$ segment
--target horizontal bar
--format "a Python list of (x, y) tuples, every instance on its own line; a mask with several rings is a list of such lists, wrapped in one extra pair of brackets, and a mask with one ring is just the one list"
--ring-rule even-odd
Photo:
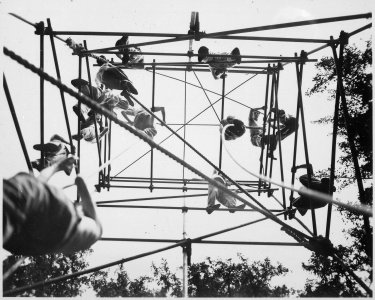
[[(348, 34), (349, 36), (350, 37), (354, 35), (372, 27), (372, 23), (370, 23), (353, 31)], [(307, 51), (307, 55), (310, 55), (328, 47), (331, 45), (331, 42), (327, 43), (327, 44), (312, 50), (308, 52)]]
[[(198, 181), (207, 183), (207, 181), (203, 179), (197, 178), (185, 178), (187, 179), (179, 178), (172, 178), (158, 177), (154, 177), (154, 179), (159, 180), (179, 181), (184, 182), (190, 182), (195, 181), (193, 182), (198, 182)], [(111, 177), (110, 180), (115, 179), (113, 178), (126, 179), (134, 179), (145, 180), (149, 180), (149, 177), (142, 177), (124, 176), (114, 176), (116, 177)], [(252, 180), (236, 180), (236, 182), (249, 183), (253, 183), (258, 185), (258, 181)]]
[(97, 201), (96, 204), (108, 203), (112, 203), (135, 202), (141, 201), (158, 200), (170, 199), (187, 198), (195, 197), (208, 196), (208, 194), (206, 193), (204, 194), (199, 194), (185, 195), (169, 196), (153, 197), (135, 198), (129, 199), (111, 200), (101, 201)]
[[(146, 33), (124, 32), (114, 32), (92, 31), (53, 31), (52, 34), (55, 35), (77, 35), (100, 36), (122, 36), (126, 35), (130, 37), (131, 36), (148, 37), (183, 37), (187, 34), (161, 33)], [(268, 37), (256, 36), (217, 36), (215, 37), (204, 37), (210, 39), (227, 39), (244, 40), (271, 41), (290, 42), (313, 43), (326, 43), (330, 40), (318, 39), (292, 38)]]
[[(100, 204), (96, 203), (99, 205), (97, 205), (98, 207), (109, 208), (128, 208), (133, 209), (131, 208), (138, 209), (155, 209), (176, 210), (185, 210), (183, 211), (191, 210), (202, 211), (206, 211), (206, 208), (192, 207), (186, 207), (166, 206), (147, 206), (141, 205), (143, 206), (137, 205), (122, 205), (104, 204)], [(257, 212), (256, 210), (252, 209), (235, 209), (235, 211), (242, 212)], [(221, 209), (214, 210), (216, 211), (220, 211), (225, 212), (230, 211), (229, 209), (225, 208)], [(285, 210), (280, 210), (274, 209), (269, 211), (274, 212), (280, 212)]]
[(361, 19), (366, 18), (366, 19), (371, 18), (372, 14), (370, 13), (363, 13), (365, 14), (360, 14), (343, 16), (326, 18), (315, 19), (303, 21), (292, 22), (276, 24), (272, 25), (260, 26), (255, 27), (236, 30), (232, 30), (212, 33), (203, 35), (202, 38), (205, 38), (215, 36), (219, 36), (231, 34), (245, 33), (258, 31), (271, 30), (285, 28), (304, 26), (309, 25), (327, 23), (344, 21), (357, 19)]
[[(145, 52), (129, 51), (129, 54), (135, 54), (147, 56), (147, 55), (162, 56), (181, 56), (186, 57), (184, 56), (193, 57), (198, 57), (198, 54), (181, 53), (171, 52)], [(296, 60), (300, 60), (302, 59), (297, 57), (291, 56), (292, 57), (276, 56), (269, 56), (249, 55), (241, 55), (241, 58), (263, 59), (284, 60), (290, 60), (294, 61)], [(211, 57), (232, 58), (233, 56), (234, 55), (226, 54), (209, 54), (205, 56)], [(95, 51), (95, 54), (96, 53), (119, 54), (123, 52), (117, 51), (108, 51), (104, 50), (102, 51)]]
[[(207, 185), (207, 182), (205, 181), (185, 181), (185, 182), (177, 180), (176, 181), (166, 180), (155, 179), (151, 181), (155, 183), (160, 183), (179, 184), (185, 184), (187, 185), (192, 184), (199, 185), (199, 184), (203, 185)], [(150, 179), (132, 179), (120, 178), (114, 177), (116, 178), (111, 179), (111, 181), (118, 182), (126, 182), (145, 183), (150, 182)], [(243, 182), (245, 183), (240, 183), (243, 184), (250, 184), (253, 182)], [(238, 180), (237, 183), (239, 183)]]
[[(364, 18), (371, 18), (371, 13), (366, 14), (362, 14), (345, 16), (338, 17), (317, 19), (295, 22), (284, 23), (271, 25), (261, 26), (243, 29), (226, 31), (210, 33), (211, 34), (200, 33), (200, 39), (204, 38), (221, 36), (224, 35), (239, 33), (252, 32), (259, 31), (276, 29), (292, 27), (333, 22), (343, 21)], [(195, 38), (194, 35), (183, 35), (181, 36), (172, 38), (141, 43), (131, 44), (126, 45), (127, 48), (138, 46), (144, 46), (177, 42), (182, 41), (190, 40)], [(83, 51), (80, 53), (99, 53), (98, 51), (108, 50), (119, 49), (120, 46), (116, 46), (112, 47), (108, 47), (106, 48)]]
[[(171, 190), (207, 190), (207, 188), (198, 188), (185, 186), (177, 187), (156, 186), (155, 186), (151, 187), (154, 189)], [(150, 186), (132, 186), (122, 185), (102, 184), (101, 187), (106, 188), (127, 188), (150, 189)], [(256, 189), (252, 190), (248, 189), (244, 189), (249, 193), (260, 192), (267, 192), (271, 190), (278, 190), (276, 189)], [(234, 189), (231, 191), (235, 191), (238, 189)]]
[[(206, 72), (212, 72), (208, 69), (198, 68), (177, 68), (159, 67), (155, 67), (155, 70), (161, 70), (180, 71), (187, 71)], [(267, 72), (257, 71), (247, 70), (249, 71), (243, 71), (237, 70), (229, 69), (228, 68), (227, 73), (235, 73), (254, 74), (267, 74)], [(152, 68), (147, 67), (146, 70), (152, 70)]]
[[(124, 65), (123, 63), (119, 62), (112, 62), (110, 63), (114, 66), (120, 67), (118, 68), (132, 69), (137, 66), (166, 66), (194, 66), (207, 67), (208, 69), (208, 64), (206, 63), (192, 62), (162, 62), (136, 63), (129, 65)], [(267, 68), (269, 67), (262, 66), (264, 67), (256, 66), (237, 66), (237, 65), (232, 67), (232, 68), (245, 69), (259, 69), (263, 70), (274, 71), (274, 72), (278, 70), (277, 67), (272, 68), (272, 67)], [(253, 63), (253, 61), (241, 61), (241, 64), (249, 63)], [(94, 64), (94, 66), (101, 66), (98, 64)]]
[[(197, 241), (191, 240), (192, 243), (207, 244), (229, 244), (250, 245), (261, 245), (263, 246), (268, 245), (289, 246), (303, 246), (299, 243), (276, 242), (254, 242), (248, 241), (250, 242), (238, 241), (207, 241), (203, 240)], [(106, 237), (99, 239), (102, 241), (118, 241), (139, 242), (146, 242), (167, 243), (176, 243), (181, 241), (182, 240), (170, 239), (148, 239), (126, 238), (104, 238)]]

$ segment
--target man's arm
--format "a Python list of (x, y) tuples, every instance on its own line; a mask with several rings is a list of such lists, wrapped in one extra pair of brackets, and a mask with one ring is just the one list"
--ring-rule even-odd
[(95, 220), (97, 220), (97, 216), (96, 212), (95, 205), (92, 201), (90, 194), (84, 181), (80, 176), (77, 176), (75, 180), (75, 184), (77, 185), (78, 192), (81, 198), (81, 203), (84, 215), (91, 218)]
[(66, 169), (70, 167), (75, 163), (76, 159), (77, 158), (71, 155), (66, 158), (62, 159), (53, 165), (46, 168), (41, 171), (38, 177), (39, 180), (43, 182), (48, 182), (48, 181), (54, 174), (58, 172)]

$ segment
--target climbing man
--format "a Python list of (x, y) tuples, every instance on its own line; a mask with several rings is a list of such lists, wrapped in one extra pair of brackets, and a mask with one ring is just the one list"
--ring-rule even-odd
[[(50, 142), (43, 144), (36, 144), (32, 147), (36, 150), (44, 152), (44, 168), (48, 167), (52, 165), (63, 158), (67, 158), (70, 153), (70, 146), (68, 142), (59, 135), (55, 134), (50, 138)], [(43, 170), (41, 159), (36, 160), (31, 162), (33, 168), (37, 169), (39, 171)], [(72, 168), (63, 169), (68, 176), (71, 174)]]
[[(236, 47), (229, 53), (223, 52), (225, 53), (210, 53), (208, 48), (204, 46), (201, 46), (198, 51), (198, 61), (201, 62), (208, 63), (210, 70), (212, 74), (215, 79), (219, 79), (219, 76), (224, 76), (228, 68), (232, 67), (236, 64), (241, 64), (241, 59), (240, 50)], [(231, 55), (230, 57), (224, 57), (218, 55)], [(209, 55), (217, 55), (219, 56), (207, 56)]]
[[(215, 204), (216, 200), (225, 206), (229, 208), (229, 213), (233, 213), (237, 210), (241, 210), (245, 208), (246, 205), (244, 204), (237, 206), (236, 205), (236, 198), (233, 197), (226, 193), (225, 193), (218, 188), (210, 184), (208, 184), (208, 201), (206, 210), (208, 214), (211, 214), (212, 212), (220, 207), (220, 204)], [(215, 169), (213, 175), (211, 178), (216, 181), (228, 187), (230, 185), (222, 176), (221, 177)]]
[(228, 117), (220, 121), (220, 133), (222, 133), (222, 131), (225, 127), (226, 125), (230, 124), (234, 126), (231, 126), (227, 127), (224, 134), (225, 140), (234, 140), (240, 137), (245, 133), (246, 129), (244, 123), (240, 120), (232, 116), (228, 116)]
[(85, 183), (81, 177), (77, 177), (75, 183), (82, 202), (73, 204), (61, 190), (49, 184), (48, 180), (58, 171), (71, 169), (76, 159), (73, 156), (69, 156), (44, 169), (37, 178), (30, 174), (21, 172), (9, 179), (3, 179), (3, 247), (12, 254), (21, 255), (41, 255), (55, 253), (71, 254), (77, 251), (86, 250), (102, 236), (102, 227), (97, 215), (96, 210)]
[[(103, 91), (100, 89), (92, 86), (86, 81), (82, 79), (75, 79), (70, 82), (85, 95), (91, 97), (105, 108), (110, 111), (115, 115), (117, 114), (113, 110), (116, 108), (126, 110), (129, 108), (129, 104), (134, 105), (133, 101), (130, 98), (130, 102), (121, 96), (113, 94), (112, 90), (107, 90)], [(80, 134), (73, 135), (72, 137), (77, 140), (82, 139), (91, 143), (95, 143), (96, 141), (95, 126), (99, 126), (99, 130), (98, 137), (99, 141), (108, 131), (108, 128), (100, 126), (101, 120), (101, 115), (98, 113), (96, 113), (87, 106), (81, 103), (81, 112), (78, 111), (78, 103), (73, 108), (74, 112), (78, 115), (81, 121), (81, 127)]]
[(121, 69), (114, 66), (108, 63), (101, 64), (101, 66), (96, 76), (95, 82), (99, 86), (104, 85), (108, 89), (124, 90), (133, 94), (137, 96), (138, 92), (131, 82), (127, 76)]
[[(140, 54), (141, 50), (139, 47), (126, 47), (122, 48), (118, 48), (119, 52), (115, 55), (121, 59), (123, 64), (131, 68), (142, 68), (143, 70), (143, 66), (136, 66), (133, 64), (141, 64), (144, 62), (144, 58), (142, 54)], [(120, 39), (116, 41), (115, 46), (127, 46), (129, 43), (129, 38), (126, 34), (120, 38)], [(128, 53), (130, 52), (136, 52), (134, 53)]]
[[(296, 207), (298, 211), (302, 216), (306, 214), (307, 210), (312, 208), (315, 209), (323, 207), (327, 205), (327, 202), (304, 195), (299, 193), (300, 197), (296, 198), (292, 203), (292, 206)], [(328, 177), (324, 177), (320, 179), (311, 174), (311, 181), (309, 186), (308, 181), (308, 174), (303, 174), (305, 175), (300, 176), (299, 180), (302, 184), (304, 186), (316, 191), (327, 194), (329, 193), (329, 181), (330, 181)], [(332, 192), (336, 191), (336, 187), (333, 187)]]
[(261, 147), (263, 140), (264, 145), (269, 144), (270, 150), (271, 152), (275, 150), (277, 145), (277, 141), (279, 133), (280, 133), (280, 140), (283, 140), (294, 132), (295, 132), (298, 127), (296, 120), (293, 116), (285, 114), (285, 110), (279, 110), (277, 114), (275, 109), (271, 108), (271, 112), (275, 113), (277, 119), (278, 118), (280, 125), (280, 132), (276, 132), (276, 135), (264, 135), (263, 129), (255, 128), (251, 127), (258, 127), (257, 121), (260, 113), (259, 110), (265, 109), (262, 107), (260, 108), (250, 109), (249, 117), (250, 137), (251, 142), (254, 146)]
[[(143, 108), (137, 109), (132, 108), (128, 109), (121, 112), (124, 117), (130, 125), (132, 125), (141, 132), (148, 136), (148, 137), (153, 138), (157, 133), (157, 131), (154, 126), (154, 117), (145, 110)], [(155, 113), (160, 111), (162, 114), (163, 121), (165, 124), (165, 108), (163, 107), (154, 107), (154, 108), (150, 110)], [(127, 116), (134, 116), (134, 117), (133, 121)]]

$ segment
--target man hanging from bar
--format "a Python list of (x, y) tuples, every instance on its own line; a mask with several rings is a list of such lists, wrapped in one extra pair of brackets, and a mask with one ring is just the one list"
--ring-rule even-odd
[[(109, 110), (116, 115), (116, 114), (113, 110), (116, 108), (123, 109), (125, 110), (129, 108), (129, 103), (126, 99), (118, 95), (113, 94), (112, 90), (107, 90), (103, 91), (100, 89), (92, 86), (86, 81), (82, 79), (75, 79), (70, 82), (85, 95), (89, 97), (96, 101), (104, 107)], [(100, 129), (98, 136), (99, 141), (108, 131), (108, 127), (101, 127), (101, 115), (98, 113), (96, 113), (87, 106), (81, 103), (81, 110), (78, 109), (78, 103), (73, 108), (74, 111), (81, 120), (81, 130), (79, 135), (72, 135), (73, 139), (83, 139), (91, 143), (95, 143), (96, 141), (95, 126)], [(130, 99), (131, 103), (130, 104), (134, 105), (133, 101)]]
[(3, 248), (15, 255), (41, 255), (55, 253), (69, 254), (87, 249), (102, 236), (102, 227), (97, 215), (95, 207), (85, 183), (81, 177), (74, 179), (81, 199), (80, 203), (74, 203), (59, 189), (47, 183), (56, 172), (71, 170), (76, 159), (71, 156), (60, 160), (42, 171), (37, 178), (28, 173), (19, 173), (12, 178), (3, 180)]
[[(217, 210), (220, 206), (220, 204), (215, 204), (216, 200), (225, 206), (229, 208), (229, 213), (233, 213), (237, 210), (242, 210), (244, 209), (246, 205), (244, 204), (237, 206), (236, 205), (236, 198), (233, 197), (226, 193), (225, 193), (218, 188), (210, 184), (208, 184), (208, 201), (206, 210), (208, 214), (210, 214), (215, 210)], [(210, 178), (226, 186), (227, 187), (230, 185), (222, 176), (221, 177), (215, 169), (213, 174), (214, 175)]]
[[(250, 137), (251, 142), (254, 146), (261, 147), (263, 140), (264, 145), (269, 145), (270, 152), (272, 152), (276, 149), (277, 145), (278, 136), (280, 132), (280, 135), (280, 140), (283, 140), (290, 135), (295, 132), (298, 127), (295, 117), (287, 114), (286, 115), (284, 110), (280, 110), (276, 114), (276, 109), (272, 108), (271, 111), (279, 121), (280, 125), (280, 131), (275, 134), (268, 135), (264, 135), (263, 129), (255, 128), (251, 127), (258, 127), (257, 121), (260, 113), (259, 109), (263, 111), (264, 107), (259, 108), (250, 109), (249, 117)], [(277, 120), (269, 118), (268, 122), (275, 121), (275, 126), (277, 126)]]
[[(223, 77), (227, 71), (227, 69), (241, 63), (241, 58), (240, 51), (237, 47), (233, 49), (230, 53), (225, 52), (223, 53), (210, 53), (208, 48), (204, 46), (201, 46), (198, 51), (198, 61), (203, 62), (209, 64), (209, 68), (212, 74), (215, 79), (223, 78)], [(231, 55), (230, 57), (212, 56), (207, 55)]]
[[(48, 167), (52, 165), (61, 159), (66, 158), (71, 154), (70, 150), (70, 144), (63, 138), (59, 135), (55, 134), (50, 138), (50, 141), (44, 144), (36, 144), (32, 147), (36, 150), (44, 152), (44, 167), (42, 167), (42, 163), (41, 158), (31, 162), (33, 168), (37, 169), (38, 171), (42, 171), (42, 169)], [(63, 169), (68, 176), (71, 174), (72, 168)]]
[[(157, 131), (154, 126), (154, 117), (147, 112), (147, 111), (142, 108), (137, 109), (131, 108), (130, 109), (122, 111), (122, 114), (129, 124), (133, 125), (134, 127), (144, 134), (153, 139), (153, 138), (157, 133)], [(165, 108), (163, 107), (153, 107), (155, 108), (151, 108), (151, 111), (155, 113), (160, 111), (162, 115), (163, 121), (165, 124)], [(127, 116), (134, 116), (134, 117), (133, 121)]]
[[(310, 165), (311, 174), (311, 178), (310, 185), (308, 179), (308, 174), (305, 174), (299, 177), (299, 181), (301, 182), (304, 187), (309, 187), (309, 189), (323, 193), (329, 194), (329, 189), (330, 179), (327, 177), (323, 177), (320, 179), (314, 176), (312, 166)], [(306, 214), (307, 210), (311, 209), (311, 208), (315, 209), (323, 207), (327, 205), (327, 202), (314, 198), (299, 193), (300, 197), (296, 198), (292, 201), (292, 206), (296, 207), (299, 213), (303, 216)], [(332, 192), (336, 192), (336, 189), (333, 185)]]
[(139, 94), (137, 90), (124, 72), (119, 68), (112, 65), (108, 63), (105, 63), (101, 60), (97, 60), (97, 63), (101, 66), (96, 76), (95, 81), (97, 85), (102, 88), (120, 90), (125, 92), (120, 94), (127, 98), (126, 94), (129, 93), (136, 95)]
[[(144, 58), (142, 54), (140, 54), (141, 50), (139, 47), (125, 47), (123, 48), (119, 48), (118, 51), (120, 52), (115, 55), (121, 59), (123, 64), (128, 67), (131, 68), (143, 69), (145, 67), (142, 65), (144, 61)], [(129, 38), (127, 35), (123, 35), (120, 39), (116, 41), (115, 46), (127, 46), (129, 43)], [(134, 52), (135, 53), (130, 53), (130, 52)]]

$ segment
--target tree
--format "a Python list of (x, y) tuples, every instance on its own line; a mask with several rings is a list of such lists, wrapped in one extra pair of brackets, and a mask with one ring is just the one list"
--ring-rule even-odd
[[(17, 270), (3, 282), (3, 288), (5, 292), (19, 287), (23, 287), (37, 282), (46, 280), (63, 275), (70, 274), (87, 268), (88, 264), (85, 259), (88, 253), (91, 253), (92, 250), (85, 250), (70, 255), (54, 254), (27, 257), (22, 265), (16, 269)], [(72, 297), (81, 295), (83, 291), (83, 286), (88, 283), (87, 277), (78, 277), (67, 281), (59, 282), (47, 285), (28, 291), (23, 292), (20, 296), (34, 296), (39, 297), (43, 296), (64, 297)], [(6, 258), (3, 262), (3, 267), (4, 271), (7, 270), (19, 260), (21, 256), (13, 255)]]
[[(362, 178), (372, 180), (372, 76), (370, 69), (372, 62), (372, 51), (371, 44), (369, 40), (364, 51), (359, 50), (356, 46), (346, 46), (343, 52), (343, 81), (349, 114), (351, 119), (354, 136), (354, 143), (357, 150)], [(364, 295), (346, 274), (342, 267), (329, 257), (313, 254), (309, 260), (309, 264), (303, 264), (304, 269), (316, 275), (318, 279), (310, 280), (306, 283), (305, 290), (302, 296), (316, 297), (321, 296), (330, 297), (341, 296), (352, 297)], [(343, 261), (355, 271), (359, 271), (366, 275), (366, 281), (372, 281), (372, 228), (370, 227), (367, 233), (362, 226), (367, 221), (364, 217), (339, 208), (345, 222), (350, 227), (345, 231), (348, 238), (352, 241), (352, 245), (345, 249), (339, 246), (336, 250)], [(336, 169), (336, 185), (342, 188), (356, 181), (352, 157), (346, 131), (344, 113), (339, 109), (338, 120), (338, 135), (340, 139), (338, 144), (342, 154), (339, 158), (339, 163)], [(324, 57), (316, 65), (318, 72), (313, 79), (314, 85), (307, 93), (308, 95), (328, 93), (328, 100), (333, 101), (336, 96), (336, 84), (337, 76), (333, 57)], [(372, 192), (373, 188), (371, 183), (365, 190), (365, 197), (358, 199), (364, 204), (372, 205)], [(333, 123), (332, 117), (325, 117), (315, 122), (323, 124)], [(329, 170), (320, 170), (320, 174), (329, 174)]]
[(110, 277), (108, 271), (98, 271), (94, 273), (90, 276), (90, 283), (95, 292), (97, 297), (140, 297), (155, 296), (150, 289), (147, 288), (147, 283), (151, 281), (151, 278), (147, 276), (142, 276), (132, 282), (130, 279), (122, 264), (121, 264), (115, 272), (115, 279)]
[[(209, 258), (202, 262), (193, 264), (189, 267), (188, 292), (190, 297), (282, 297), (289, 296), (292, 290), (288, 289), (285, 285), (272, 287), (269, 282), (275, 277), (284, 275), (289, 271), (280, 264), (272, 265), (269, 259), (262, 261), (256, 261), (251, 263), (241, 255), (239, 254), (240, 263), (234, 263), (231, 259), (223, 260), (213, 260)], [(112, 297), (138, 297), (142, 296), (161, 297), (182, 297), (182, 286), (181, 281), (175, 273), (171, 271), (166, 260), (163, 259), (159, 267), (152, 263), (153, 278), (145, 276), (140, 277), (132, 281), (129, 278), (125, 270), (122, 266), (116, 270), (114, 278), (110, 278), (107, 271), (99, 271), (99, 273), (93, 275), (91, 282), (97, 296)]]
[(224, 261), (220, 260), (213, 260), (209, 258), (200, 263), (192, 264), (189, 269), (189, 295), (197, 297), (284, 297), (289, 295), (291, 291), (285, 285), (281, 286), (271, 287), (270, 282), (273, 277), (284, 275), (288, 272), (288, 269), (279, 264), (273, 266), (268, 258), (263, 261), (256, 261), (249, 264), (248, 260), (239, 254), (240, 263), (234, 263), (231, 258)]

